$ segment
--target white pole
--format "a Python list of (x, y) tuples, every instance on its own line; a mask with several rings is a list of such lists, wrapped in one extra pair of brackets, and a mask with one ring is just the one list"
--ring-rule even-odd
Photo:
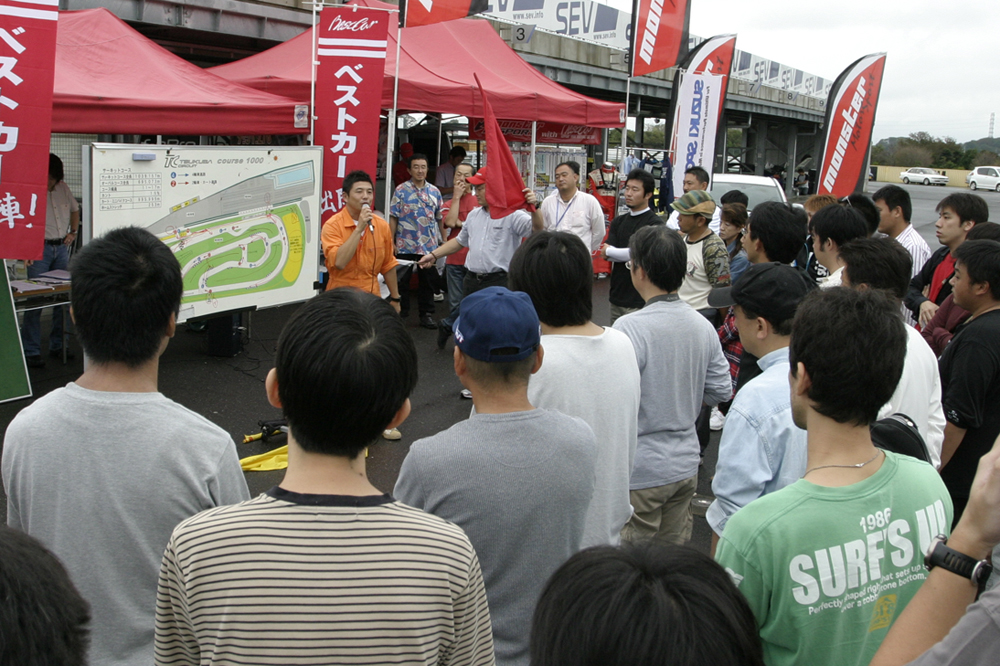
[(315, 111), (316, 88), (317, 68), (319, 64), (317, 55), (318, 41), (318, 32), (317, 28), (318, 8), (322, 4), (322, 0), (312, 3), (312, 27), (313, 33), (311, 46), (312, 50), (311, 85), (310, 94), (311, 92), (309, 113), (310, 121), (308, 143), (310, 145), (314, 145), (314, 126), (316, 118)]
[(535, 170), (536, 162), (535, 158), (536, 150), (536, 141), (537, 121), (532, 121), (530, 150), (529, 179), (527, 186), (533, 191), (535, 190), (536, 181), (535, 174)]
[[(437, 152), (435, 166), (442, 164), (441, 157), (441, 144), (442, 136), (443, 114), (439, 114), (438, 119), (437, 146)], [(436, 177), (436, 171), (435, 173), (435, 179)]]
[(631, 77), (627, 77), (626, 82), (625, 118), (625, 124), (622, 130), (622, 139), (621, 144), (622, 160), (624, 160), (626, 156), (629, 109), (630, 85)]
[(396, 118), (398, 95), (400, 60), (402, 27), (397, 23), (397, 39), (393, 99), (392, 107), (389, 113), (387, 125), (388, 133), (387, 142), (385, 192), (383, 214), (388, 217), (393, 188), (392, 177), (392, 157), (394, 148), (396, 131)]

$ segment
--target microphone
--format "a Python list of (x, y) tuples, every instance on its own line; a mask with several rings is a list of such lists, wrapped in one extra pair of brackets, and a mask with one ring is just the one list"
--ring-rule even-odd
[[(370, 211), (371, 207), (368, 202), (364, 202), (361, 208), (362, 212), (367, 209)], [(370, 219), (368, 225), (370, 231), (374, 233), (374, 228), (373, 224)]]

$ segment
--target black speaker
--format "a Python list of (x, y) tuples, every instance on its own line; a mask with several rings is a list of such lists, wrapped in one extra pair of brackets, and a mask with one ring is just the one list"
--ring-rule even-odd
[(223, 357), (234, 357), (242, 351), (242, 312), (226, 314), (207, 320), (207, 329), (208, 355)]

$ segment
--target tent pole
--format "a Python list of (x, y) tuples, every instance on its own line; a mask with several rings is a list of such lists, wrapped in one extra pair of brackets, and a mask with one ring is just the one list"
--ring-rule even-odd
[(388, 132), (387, 141), (385, 190), (383, 214), (388, 218), (393, 187), (392, 180), (392, 157), (395, 144), (399, 78), (402, 25), (397, 25), (397, 40), (393, 98), (392, 107), (389, 112), (387, 127)]
[(536, 153), (536, 141), (537, 121), (532, 121), (531, 136), (530, 153), (529, 176), (528, 187), (533, 191), (535, 190), (536, 180), (536, 174), (535, 169), (536, 165), (536, 161), (535, 157)]
[(317, 23), (318, 13), (318, 7), (322, 4), (322, 0), (312, 3), (312, 28), (313, 32), (311, 48), (312, 50), (312, 57), (309, 116), (310, 120), (309, 128), (308, 145), (315, 145), (314, 138), (314, 127), (316, 118), (315, 111), (316, 88), (317, 66), (319, 65), (317, 57), (318, 39)]
[[(442, 136), (443, 114), (439, 114), (438, 119), (437, 146), (436, 166), (442, 164), (441, 157), (441, 144)], [(436, 171), (435, 173), (435, 180), (436, 178)]]
[(625, 123), (622, 130), (621, 151), (621, 159), (624, 160), (627, 154), (627, 134), (628, 126), (629, 108), (630, 86), (631, 77), (627, 77), (626, 82), (625, 118)]

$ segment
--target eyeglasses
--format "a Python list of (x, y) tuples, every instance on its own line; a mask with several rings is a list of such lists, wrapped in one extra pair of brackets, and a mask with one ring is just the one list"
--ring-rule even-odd
[(631, 260), (627, 260), (625, 264), (627, 270), (632, 271), (633, 267), (633, 263)]

